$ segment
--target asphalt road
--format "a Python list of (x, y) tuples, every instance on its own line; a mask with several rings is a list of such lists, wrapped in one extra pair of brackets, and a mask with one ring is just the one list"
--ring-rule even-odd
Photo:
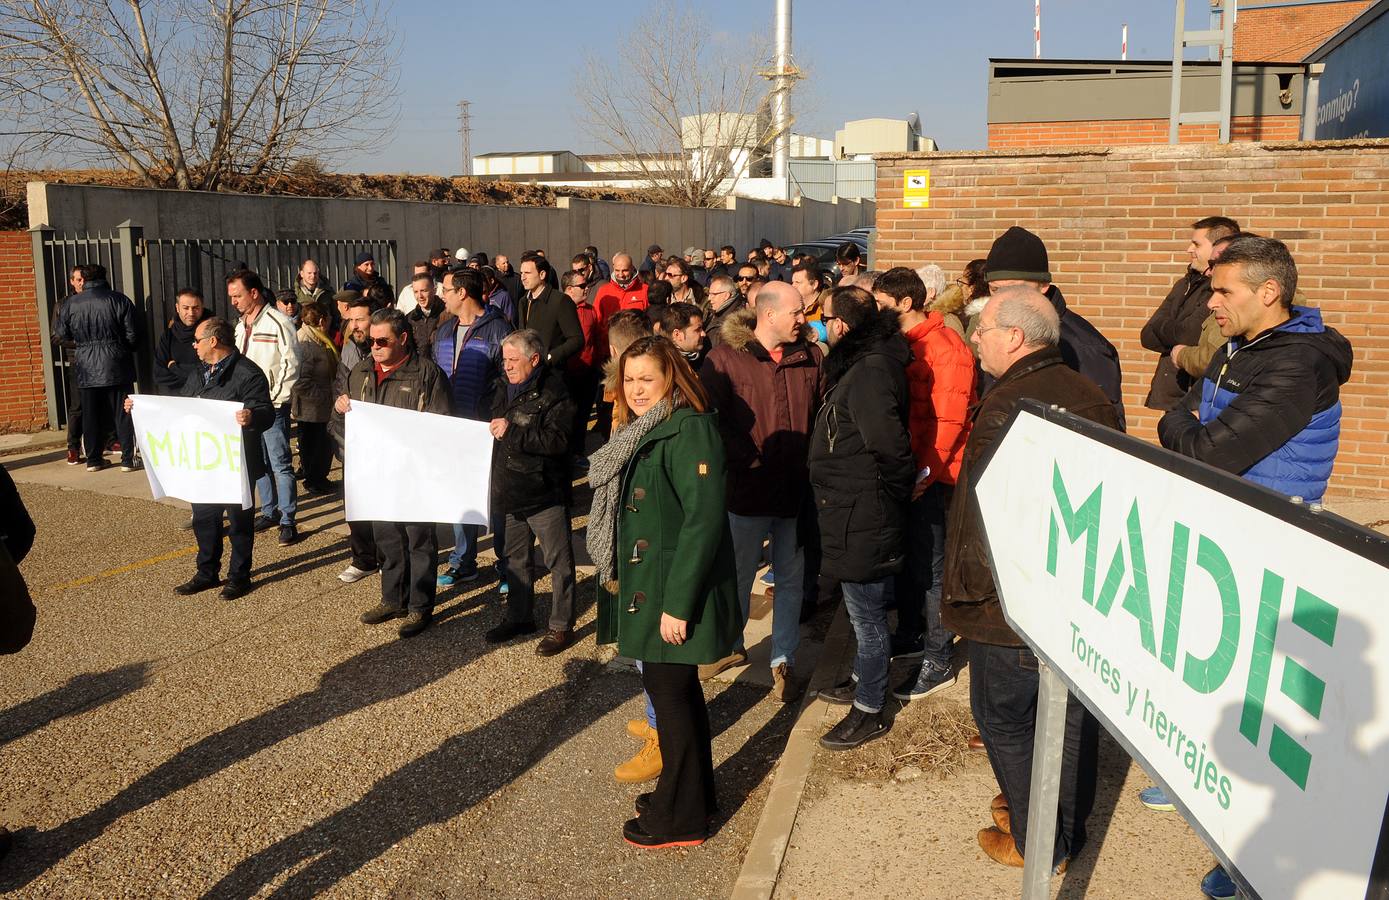
[(492, 648), (481, 637), (502, 615), (494, 578), (442, 595), (433, 626), (415, 639), (398, 640), (393, 625), (362, 626), (356, 617), (380, 598), (376, 577), (345, 587), (335, 577), (348, 556), (338, 503), (310, 499), (300, 517), (304, 539), (288, 549), (257, 540), (251, 595), (229, 604), (211, 593), (183, 599), (171, 591), (194, 571), (187, 510), (149, 500), (144, 475), (68, 468), (53, 454), (5, 459), (38, 526), (37, 544), (22, 568), (40, 611), (34, 642), (19, 654), (0, 660), (0, 821), (16, 832), (16, 846), (0, 864), (0, 891), (33, 897), (284, 896), (722, 897), (731, 890), (794, 711), (766, 697), (766, 687), (743, 680), (708, 684), (722, 819), (713, 839), (697, 850), (639, 851), (621, 842), (620, 828), (640, 787), (617, 785), (610, 770), (638, 748), (622, 726), (642, 712), (637, 675), (595, 663), (591, 580), (580, 580), (580, 644), (550, 660), (535, 656), (532, 639)]

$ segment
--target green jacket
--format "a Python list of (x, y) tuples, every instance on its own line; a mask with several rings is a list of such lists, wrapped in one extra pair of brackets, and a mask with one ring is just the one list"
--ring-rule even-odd
[[(725, 457), (715, 415), (681, 408), (645, 436), (624, 473), (615, 547), (617, 597), (600, 589), (598, 608), (598, 642), (617, 641), (620, 654), (643, 661), (690, 664), (710, 663), (729, 655), (744, 626), (736, 593), (734, 557), (725, 504)], [(662, 612), (687, 621), (687, 638), (682, 645), (663, 642), (659, 627)]]

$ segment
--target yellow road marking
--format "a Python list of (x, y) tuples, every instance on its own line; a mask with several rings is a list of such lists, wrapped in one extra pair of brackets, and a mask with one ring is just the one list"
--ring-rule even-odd
[(146, 559), (80, 578), (67, 582), (42, 588), (38, 593), (58, 592), (91, 584), (103, 579), (125, 574), (160, 563), (194, 554), (199, 550), (196, 546), (192, 546), (151, 557)]

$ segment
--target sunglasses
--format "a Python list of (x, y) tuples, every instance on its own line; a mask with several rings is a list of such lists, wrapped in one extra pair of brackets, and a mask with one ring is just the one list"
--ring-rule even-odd
[(683, 272), (677, 270), (672, 272), (669, 271), (664, 273), (664, 278), (673, 278), (681, 276)]
[(570, 288), (575, 288), (584, 289), (588, 286), (588, 282), (584, 281), (575, 281), (570, 284)]
[(377, 348), (384, 348), (390, 346), (395, 342), (395, 338), (383, 338), (379, 337), (370, 339), (370, 343)]
[(747, 281), (754, 281), (756, 276), (743, 276), (739, 275), (736, 280), (740, 282)]

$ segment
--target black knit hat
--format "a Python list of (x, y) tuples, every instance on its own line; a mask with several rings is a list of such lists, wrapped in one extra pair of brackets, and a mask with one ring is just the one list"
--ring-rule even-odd
[(1052, 280), (1046, 247), (1038, 236), (1018, 226), (1012, 226), (994, 241), (986, 260), (986, 278), (988, 282), (1003, 280), (1018, 280), (1050, 284)]

